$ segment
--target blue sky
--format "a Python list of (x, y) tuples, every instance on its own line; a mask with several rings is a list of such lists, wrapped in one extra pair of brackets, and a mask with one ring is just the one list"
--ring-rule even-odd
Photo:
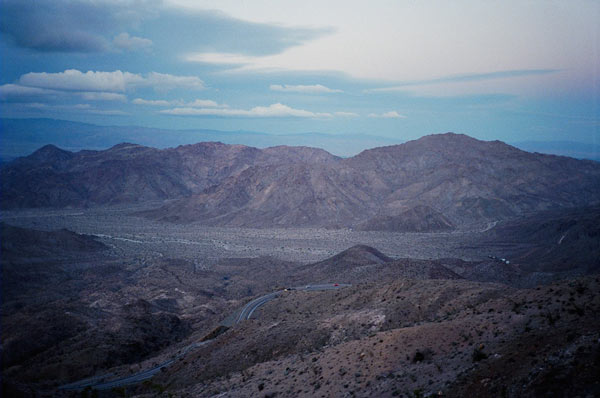
[(0, 71), (0, 115), (5, 118), (44, 117), (108, 125), (132, 125), (176, 129), (246, 130), (280, 134), (308, 132), (375, 135), (403, 141), (434, 133), (453, 131), (488, 140), (519, 141), (575, 141), (593, 144), (600, 143), (600, 2), (592, 0), (460, 1), (305, 1), (99, 0), (0, 0)]

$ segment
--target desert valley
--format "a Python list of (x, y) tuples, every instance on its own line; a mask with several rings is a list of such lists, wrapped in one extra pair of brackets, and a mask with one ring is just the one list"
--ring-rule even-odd
[(313, 396), (487, 397), (594, 396), (600, 394), (600, 163), (522, 151), (498, 141), (484, 141), (450, 133), (428, 136), (399, 145), (371, 149), (346, 159), (310, 147), (273, 147), (265, 149), (211, 142), (161, 149), (123, 143), (106, 150), (71, 152), (49, 145), (2, 166), (2, 396), (272, 397)]

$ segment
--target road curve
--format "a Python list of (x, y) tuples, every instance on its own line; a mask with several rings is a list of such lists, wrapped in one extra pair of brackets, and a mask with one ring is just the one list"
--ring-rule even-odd
[(108, 390), (114, 388), (137, 384), (142, 382), (151, 378), (162, 369), (167, 367), (179, 359), (187, 355), (190, 351), (207, 343), (207, 341), (204, 342), (194, 343), (186, 347), (176, 356), (151, 368), (129, 376), (108, 381), (105, 380), (113, 375), (111, 374), (107, 374), (102, 376), (92, 377), (72, 383), (61, 386), (58, 389), (65, 390), (81, 390), (90, 387), (97, 390)]
[(284, 292), (292, 290), (307, 291), (315, 291), (334, 290), (351, 286), (350, 284), (341, 284), (336, 283), (332, 284), (324, 284), (306, 285), (295, 287), (285, 289), (273, 292), (255, 299), (246, 304), (241, 311), (235, 322), (237, 324), (244, 320), (250, 319), (255, 310), (266, 303), (274, 299)]
[[(100, 376), (96, 376), (60, 386), (59, 389), (71, 391), (76, 390), (82, 390), (88, 387), (98, 390), (109, 390), (115, 388), (138, 384), (151, 378), (165, 368), (169, 366), (177, 360), (187, 355), (190, 351), (211, 341), (210, 339), (199, 343), (194, 343), (186, 347), (176, 356), (151, 368), (126, 377), (120, 378), (114, 380), (106, 381), (113, 374), (108, 374)], [(315, 291), (334, 290), (351, 286), (350, 284), (342, 284), (334, 283), (332, 284), (319, 284), (294, 287), (272, 292), (252, 300), (243, 307), (235, 320), (235, 324), (250, 319), (255, 310), (266, 303), (276, 298), (281, 294), (287, 291), (297, 290), (300, 291)]]

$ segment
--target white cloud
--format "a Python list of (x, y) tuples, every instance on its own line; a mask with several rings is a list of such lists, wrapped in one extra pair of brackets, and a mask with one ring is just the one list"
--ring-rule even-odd
[(285, 85), (272, 84), (269, 89), (273, 91), (289, 92), (306, 93), (310, 94), (331, 93), (339, 93), (344, 91), (342, 90), (329, 88), (320, 84), (310, 85), (291, 85), (283, 84)]
[(13, 84), (5, 84), (0, 86), (0, 99), (3, 100), (17, 99), (25, 97), (53, 96), (63, 94), (59, 91), (51, 90), (41, 88), (24, 86)]
[(132, 103), (138, 105), (159, 106), (169, 106), (173, 105), (173, 101), (161, 100), (148, 100), (140, 98), (135, 98), (137, 99), (132, 100)]
[(127, 72), (123, 72), (119, 70), (112, 72), (89, 71), (84, 73), (75, 69), (70, 69), (63, 72), (55, 73), (28, 73), (21, 76), (19, 80), (20, 84), (27, 86), (52, 89), (80, 91), (97, 91), (122, 92), (133, 85), (139, 85), (144, 83), (144, 78), (140, 75)]
[(142, 50), (149, 50), (153, 46), (153, 42), (149, 39), (134, 36), (130, 36), (128, 33), (124, 32), (114, 37), (113, 43), (116, 47), (120, 49), (129, 51)]
[(225, 105), (220, 105), (216, 102), (212, 100), (197, 99), (185, 105), (192, 107), (228, 107)]
[(124, 95), (119, 93), (103, 92), (84, 92), (80, 93), (76, 93), (82, 98), (86, 100), (114, 101), (126, 101), (127, 97)]
[[(167, 0), (197, 8), (216, 9), (234, 17), (253, 22), (276, 22), (282, 25), (330, 26), (335, 33), (271, 55), (249, 57), (240, 54), (214, 53), (190, 54), (188, 60), (208, 63), (238, 65), (228, 71), (267, 71), (278, 70), (307, 71), (337, 71), (353, 77), (383, 81), (398, 82), (422, 80), (467, 73), (485, 73), (498, 70), (550, 68), (569, 72), (554, 76), (528, 76), (508, 86), (498, 79), (485, 84), (471, 82), (459, 82), (441, 87), (422, 87), (427, 95), (462, 95), (467, 91), (494, 93), (547, 95), (549, 90), (559, 93), (576, 88), (584, 93), (598, 87), (588, 82), (598, 81), (598, 63), (597, 38), (598, 2), (586, 0), (571, 2), (549, 2), (544, 0), (497, 2), (460, 1), (461, 7), (454, 2), (353, 2), (349, 7), (347, 1), (337, 0), (326, 1), (278, 2), (258, 0), (252, 2), (252, 7), (240, 7), (237, 0)], [(511, 28), (506, 30), (506, 21), (511, 21)], [(533, 80), (525, 86), (521, 82)]]
[(32, 87), (15, 84), (6, 84), (1, 86), (0, 87), (0, 100), (6, 101), (15, 100), (21, 100), (24, 98), (29, 98), (36, 97), (38, 100), (56, 97), (77, 96), (86, 100), (119, 101), (126, 101), (126, 96), (120, 93), (106, 92), (81, 92), (63, 91), (36, 87)]
[(368, 115), (369, 117), (378, 118), (406, 118), (406, 116), (404, 115), (402, 115), (395, 111), (390, 111), (380, 114), (371, 113)]
[(181, 107), (204, 108), (212, 108), (214, 107), (227, 108), (228, 106), (224, 104), (219, 104), (213, 100), (199, 99), (190, 102), (186, 102), (181, 100), (148, 100), (140, 98), (137, 98), (132, 101), (132, 103), (137, 105), (160, 106), (176, 106)]
[(318, 113), (300, 109), (296, 109), (280, 103), (276, 103), (269, 106), (258, 106), (248, 110), (224, 108), (200, 108), (184, 107), (171, 109), (160, 111), (161, 113), (173, 115), (202, 116), (247, 117), (289, 117), (312, 118), (326, 118), (334, 116), (329, 113)]
[(252, 64), (256, 62), (263, 57), (248, 56), (239, 54), (227, 53), (210, 53), (206, 52), (204, 53), (198, 53), (190, 54), (185, 58), (189, 61), (203, 63), (222, 65), (235, 65)]
[(178, 88), (197, 89), (204, 89), (205, 87), (204, 82), (196, 76), (181, 76), (168, 74), (164, 74), (156, 72), (150, 72), (145, 78), (144, 86), (149, 86), (154, 88), (157, 90), (166, 90)]
[(88, 71), (84, 73), (74, 68), (57, 73), (29, 73), (22, 75), (18, 81), (20, 85), (40, 88), (71, 91), (123, 92), (140, 87), (151, 87), (157, 90), (167, 90), (175, 88), (205, 89), (203, 81), (196, 76), (181, 76), (151, 72), (144, 76), (118, 70), (112, 72), (94, 71)]
[(336, 116), (345, 117), (356, 117), (360, 116), (356, 113), (352, 112), (343, 112), (339, 111), (341, 112), (334, 112), (335, 117)]

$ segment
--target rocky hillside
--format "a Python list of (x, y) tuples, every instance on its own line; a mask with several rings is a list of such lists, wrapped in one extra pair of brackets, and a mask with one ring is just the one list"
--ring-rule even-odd
[(173, 202), (145, 215), (152, 218), (180, 222), (199, 221), (211, 225), (242, 226), (323, 226), (327, 227), (354, 226), (367, 229), (417, 231), (450, 230), (455, 225), (511, 218), (528, 212), (596, 203), (600, 197), (600, 163), (556, 156), (527, 153), (500, 142), (484, 142), (462, 135), (448, 133), (426, 137), (400, 145), (372, 149), (330, 165), (300, 164), (279, 166), (253, 167), (199, 194)]
[(159, 387), (174, 395), (206, 397), (222, 395), (241, 397), (267, 396), (288, 397), (338, 396), (383, 397), (487, 397), (592, 396), (600, 392), (597, 376), (600, 350), (598, 342), (600, 299), (598, 277), (590, 277), (527, 290), (516, 290), (499, 285), (450, 280), (423, 280), (401, 279), (385, 284), (364, 284), (336, 291), (315, 293), (290, 291), (258, 310), (257, 318), (238, 325), (196, 351), (154, 379), (150, 385), (137, 389), (139, 396), (150, 397)]

